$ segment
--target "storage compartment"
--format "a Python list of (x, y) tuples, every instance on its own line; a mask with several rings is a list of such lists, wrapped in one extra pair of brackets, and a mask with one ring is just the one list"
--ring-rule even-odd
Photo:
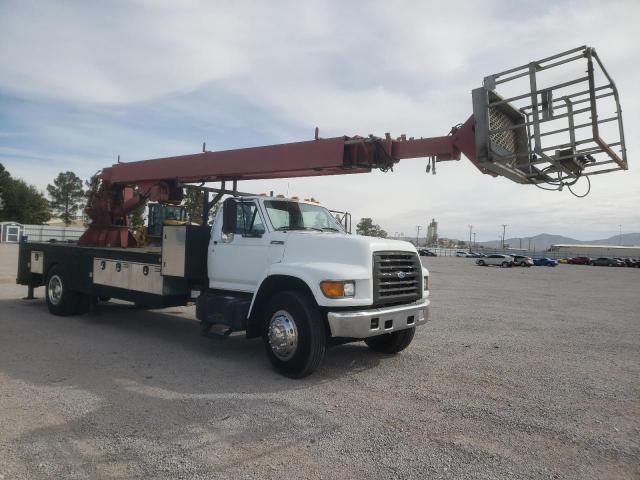
[(186, 237), (186, 225), (184, 226), (164, 226), (162, 237), (162, 275), (182, 277), (185, 276)]
[(162, 242), (162, 275), (184, 278), (191, 282), (207, 282), (207, 254), (210, 235), (210, 226), (191, 225), (171, 226), (165, 225), (163, 229)]
[(113, 260), (98, 258), (94, 258), (93, 267), (93, 282), (96, 284), (121, 288), (129, 288), (129, 273), (130, 263), (117, 260)]
[(141, 291), (160, 295), (163, 294), (163, 282), (160, 265), (131, 264), (129, 271), (129, 288), (133, 290)]
[(44, 272), (44, 255), (42, 251), (31, 251), (30, 258), (30, 272), (34, 274), (38, 274), (42, 275)]
[(134, 262), (123, 262), (119, 260), (99, 258), (93, 258), (93, 284), (100, 285), (159, 295), (181, 295), (185, 293), (185, 285), (183, 281), (173, 278), (163, 278), (160, 264), (150, 264)]

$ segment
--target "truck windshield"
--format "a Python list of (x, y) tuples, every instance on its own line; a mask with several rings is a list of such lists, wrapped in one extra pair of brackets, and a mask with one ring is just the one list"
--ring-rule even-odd
[(320, 206), (291, 201), (275, 200), (269, 200), (264, 202), (267, 213), (272, 224), (275, 230), (312, 230), (334, 232), (344, 232), (343, 228), (328, 210)]

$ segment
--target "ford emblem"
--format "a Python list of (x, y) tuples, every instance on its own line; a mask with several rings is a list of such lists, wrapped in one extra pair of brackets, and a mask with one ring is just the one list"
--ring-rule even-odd
[(401, 271), (397, 272), (397, 275), (399, 279), (404, 279), (406, 276), (405, 272)]

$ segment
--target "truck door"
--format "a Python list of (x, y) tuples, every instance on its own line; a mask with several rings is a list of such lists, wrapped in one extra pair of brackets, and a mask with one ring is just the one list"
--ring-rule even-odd
[(264, 219), (256, 202), (252, 200), (227, 200), (236, 202), (236, 224), (234, 232), (227, 234), (222, 233), (218, 224), (209, 248), (209, 282), (211, 288), (253, 292), (257, 287), (257, 283), (273, 260), (273, 256), (282, 251), (282, 246), (278, 244), (271, 244), (270, 234), (266, 231)]

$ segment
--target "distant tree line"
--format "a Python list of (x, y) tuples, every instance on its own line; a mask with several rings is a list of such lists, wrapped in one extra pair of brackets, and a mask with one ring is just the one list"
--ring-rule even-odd
[(14, 221), (20, 223), (27, 223), (38, 224), (43, 223), (50, 219), (49, 203), (42, 193), (33, 185), (29, 185), (21, 179), (14, 179), (1, 163), (0, 166), (0, 221)]
[[(12, 221), (25, 224), (41, 224), (47, 222), (53, 216), (59, 217), (65, 225), (69, 225), (81, 217), (90, 195), (98, 186), (98, 180), (93, 178), (84, 182), (74, 172), (68, 171), (59, 173), (52, 183), (47, 185), (46, 190), (47, 196), (35, 187), (20, 179), (13, 178), (0, 162), (0, 221)], [(201, 223), (203, 205), (203, 193), (196, 190), (187, 190), (183, 202), (189, 221), (196, 223)], [(144, 216), (147, 204), (144, 202), (130, 213), (131, 224), (135, 227), (142, 227), (145, 222)]]

